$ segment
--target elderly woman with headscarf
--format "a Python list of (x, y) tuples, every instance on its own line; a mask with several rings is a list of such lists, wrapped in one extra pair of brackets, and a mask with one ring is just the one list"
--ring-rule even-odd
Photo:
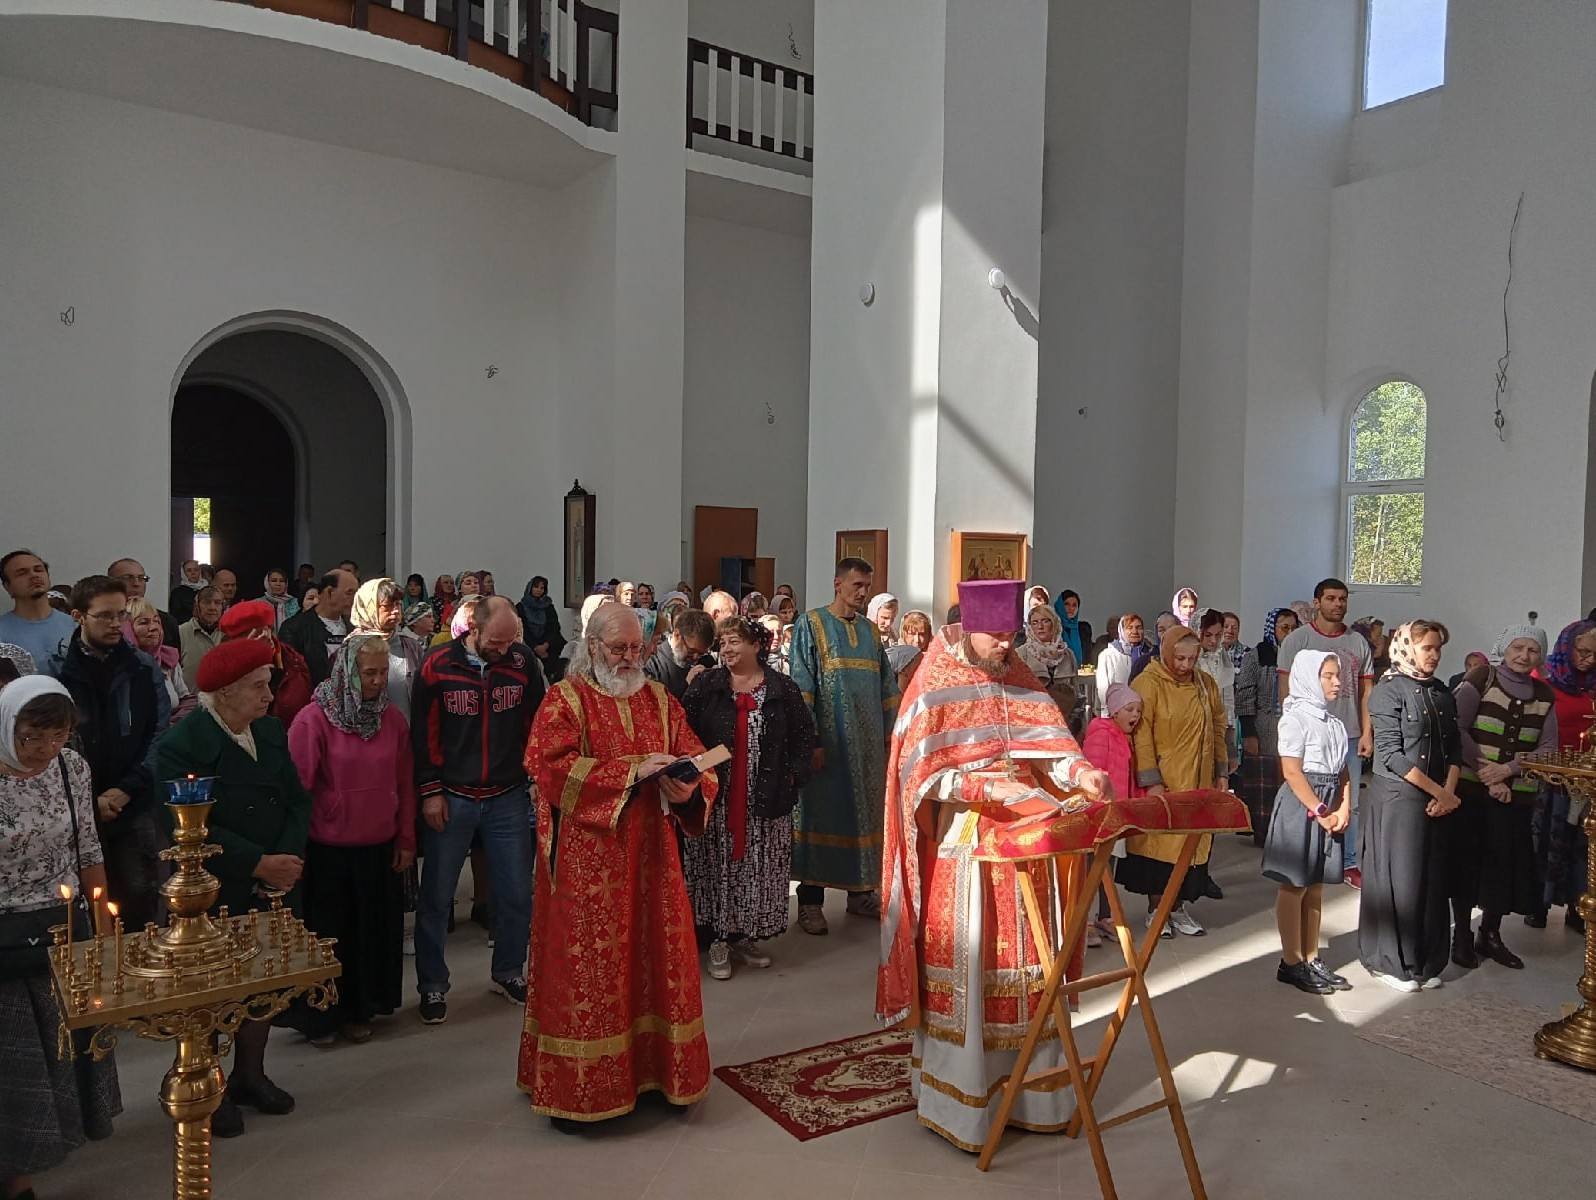
[(1275, 909), (1282, 950), (1276, 980), (1313, 995), (1349, 989), (1352, 984), (1325, 964), (1319, 954), (1323, 886), (1342, 883), (1343, 840), (1351, 817), (1350, 779), (1345, 764), (1350, 746), (1344, 723), (1329, 710), (1342, 689), (1339, 656), (1326, 651), (1303, 650), (1294, 658), (1277, 733), (1283, 780), (1277, 791), (1263, 855), (1262, 874), (1279, 884)]
[(894, 595), (883, 592), (872, 597), (867, 606), (867, 617), (879, 632), (881, 643), (884, 648), (889, 648), (897, 643), (895, 629), (899, 608), (899, 599)]
[[(0, 1195), (32, 1197), (30, 1175), (55, 1166), (85, 1141), (109, 1137), (113, 1118), (122, 1111), (115, 1064), (109, 1056), (98, 1062), (87, 1053), (88, 1031), (74, 1036), (73, 1054), (61, 1055), (58, 1043), (60, 1019), (46, 955), (50, 927), (73, 920), (76, 938), (90, 935), (87, 905), (62, 903), (61, 887), (80, 898), (108, 886), (94, 815), (94, 796), (89, 765), (67, 745), (78, 715), (66, 687), (51, 677), (29, 673), (0, 685), (0, 968), (0, 1160)], [(108, 919), (97, 910), (101, 934), (110, 933)], [(28, 938), (40, 938), (36, 952), (23, 948)]]
[[(221, 884), (217, 904), (236, 914), (268, 906), (268, 896), (283, 893), (285, 906), (297, 912), (313, 804), (290, 755), (286, 732), (278, 720), (269, 715), (274, 642), (268, 637), (229, 639), (206, 654), (195, 677), (200, 695), (198, 710), (168, 732), (158, 748), (157, 772), (159, 779), (214, 778), (207, 839), (222, 850), (205, 864)], [(245, 1131), (240, 1106), (252, 1106), (265, 1115), (282, 1115), (293, 1111), (295, 1099), (266, 1077), (264, 1060), (270, 1021), (245, 1021), (234, 1036), (234, 1063), (223, 1101), (212, 1118), (212, 1135), (231, 1138)], [(160, 805), (164, 817), (172, 821), (166, 805)]]
[[(1583, 933), (1585, 924), (1576, 907), (1586, 881), (1587, 843), (1581, 824), (1586, 804), (1572, 800), (1567, 790), (1542, 784), (1537, 793), (1533, 819), (1537, 863), (1544, 884), (1539, 909), (1524, 920), (1534, 928), (1544, 928), (1551, 905), (1567, 905), (1565, 922), (1572, 931)], [(1559, 747), (1564, 750), (1584, 750), (1596, 711), (1596, 622), (1587, 620), (1570, 623), (1561, 632), (1545, 663), (1534, 672), (1536, 678), (1552, 686)]]
[(1447, 882), (1443, 833), (1437, 826), (1457, 811), (1462, 756), (1456, 706), (1452, 694), (1435, 674), (1449, 632), (1438, 622), (1419, 620), (1399, 626), (1391, 640), (1392, 668), (1372, 689), (1368, 704), (1374, 735), (1374, 768), (1363, 798), (1362, 838), (1366, 853), (1359, 858), (1364, 880), (1360, 894), (1359, 947), (1361, 962), (1374, 978), (1402, 993), (1437, 987), (1448, 958)]
[(1057, 705), (1073, 729), (1079, 724), (1075, 717), (1078, 701), (1076, 683), (1078, 660), (1068, 644), (1062, 638), (1058, 617), (1051, 607), (1043, 604), (1032, 607), (1026, 619), (1026, 641), (1014, 646), (1014, 651), (1029, 668)]
[(272, 606), (274, 613), (274, 632), (280, 629), (284, 621), (298, 614), (300, 610), (299, 602), (289, 591), (290, 580), (286, 570), (279, 568), (271, 568), (264, 577), (264, 592), (261, 599)]
[(542, 576), (534, 576), (530, 580), (517, 606), (523, 629), (523, 640), (538, 658), (550, 682), (557, 682), (561, 676), (561, 657), (566, 641), (561, 630), (557, 609), (552, 598), (548, 593), (548, 579)]
[(289, 750), (313, 804), (305, 860), (304, 906), (306, 923), (320, 936), (336, 938), (341, 973), (336, 1004), (322, 1014), (305, 1007), (294, 1024), (317, 1045), (330, 1045), (339, 1031), (352, 1043), (370, 1040), (372, 1017), (393, 1013), (402, 1004), (403, 876), (415, 859), (416, 803), (408, 726), (389, 694), (390, 647), (380, 635), (356, 631), (348, 637), (335, 659), (328, 679), (316, 688), (315, 703), (300, 712), (288, 734)]
[[(1211, 788), (1223, 790), (1228, 766), (1223, 703), (1214, 680), (1196, 667), (1201, 648), (1196, 632), (1178, 623), (1162, 636), (1159, 655), (1130, 685), (1144, 701), (1144, 714), (1134, 736), (1138, 784), (1150, 794)], [(1115, 875), (1123, 888), (1147, 896), (1148, 927), (1159, 897), (1168, 883), (1185, 838), (1178, 834), (1146, 834), (1129, 838)], [(1206, 932), (1189, 911), (1189, 903), (1207, 894), (1212, 835), (1204, 835), (1200, 840), (1170, 920), (1173, 930), (1198, 937)]]
[(431, 639), (436, 630), (436, 620), (430, 604), (423, 602), (406, 606), (402, 620), (402, 626), (424, 646), (430, 646)]
[(405, 719), (409, 718), (411, 680), (419, 670), (429, 647), (402, 625), (404, 595), (401, 586), (391, 578), (376, 578), (363, 583), (355, 594), (349, 619), (351, 633), (375, 634), (387, 640), (391, 652), (387, 684), (389, 698)]
[(1107, 693), (1116, 684), (1128, 685), (1140, 666), (1153, 656), (1152, 647), (1144, 640), (1144, 625), (1142, 617), (1135, 613), (1128, 613), (1118, 619), (1115, 639), (1102, 648), (1095, 667), (1096, 711), (1097, 716), (1108, 716)]
[(265, 602), (257, 600), (234, 605), (224, 613), (219, 627), (227, 639), (253, 639), (269, 642), (272, 648), (270, 684), (273, 698), (268, 713), (286, 726), (291, 723), (300, 710), (310, 703), (314, 685), (308, 664), (298, 650), (277, 638), (273, 628), (273, 612)]
[[(1508, 968), (1521, 969), (1524, 962), (1504, 945), (1500, 933), (1502, 915), (1511, 912), (1533, 915), (1541, 910), (1542, 887), (1535, 857), (1531, 821), (1537, 786), (1523, 775), (1521, 755), (1557, 749), (1557, 725), (1553, 687), (1532, 676), (1548, 649), (1546, 632), (1530, 623), (1505, 628), (1493, 650), (1498, 665), (1472, 669), (1454, 691), (1464, 765), (1458, 790), (1461, 807), (1443, 826), (1453, 920), (1452, 962), (1469, 969), (1486, 957)], [(1470, 931), (1474, 907), (1483, 910), (1477, 940)]]
[(453, 613), (453, 608), (458, 598), (454, 577), (447, 574), (440, 574), (435, 582), (434, 589), (429, 602), (434, 612), (435, 626), (440, 629), (446, 628)]
[(1263, 640), (1245, 650), (1235, 677), (1236, 718), (1242, 743), (1241, 796), (1247, 803), (1252, 816), (1254, 843), (1263, 846), (1283, 777), (1276, 742), (1278, 722), (1282, 709), (1277, 677), (1278, 646), (1297, 625), (1296, 615), (1287, 607), (1271, 609), (1265, 619)]
[(1059, 619), (1062, 638), (1078, 664), (1087, 662), (1087, 653), (1092, 645), (1093, 637), (1091, 624), (1080, 618), (1080, 595), (1071, 589), (1064, 589), (1051, 606)]

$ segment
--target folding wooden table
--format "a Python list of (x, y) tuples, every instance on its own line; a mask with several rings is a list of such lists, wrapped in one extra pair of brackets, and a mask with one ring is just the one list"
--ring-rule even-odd
[[(988, 822), (975, 858), (987, 861), (1054, 860), (1060, 883), (1064, 931), (1061, 943), (1054, 947), (1028, 872), (1017, 872), (1035, 947), (1045, 974), (1045, 984), (1013, 1070), (1003, 1088), (995, 1121), (976, 1165), (988, 1170), (1021, 1090), (1053, 1086), (1064, 1077), (1076, 1095), (1076, 1111), (1065, 1131), (1071, 1138), (1086, 1132), (1103, 1198), (1117, 1197), (1101, 1135), (1104, 1130), (1167, 1109), (1195, 1199), (1205, 1200), (1206, 1194), (1146, 981), (1146, 972), (1203, 835), (1250, 830), (1247, 805), (1229, 792), (1202, 790), (1151, 797), (1088, 803), (1068, 812), (1005, 822)], [(1181, 851), (1139, 946), (1135, 943), (1110, 869), (1114, 844), (1139, 833), (1183, 833)], [(1093, 1100), (1133, 1005), (1142, 1019), (1160, 1080), (1162, 1099), (1102, 1120), (1094, 1110)], [(1066, 966), (1085, 933), (1100, 886), (1105, 889), (1124, 966), (1066, 981)], [(1082, 993), (1120, 984), (1120, 998), (1095, 1054), (1083, 1058), (1076, 1040), (1069, 1003)], [(1030, 1073), (1033, 1056), (1052, 1024), (1058, 1030), (1067, 1063), (1060, 1067)]]

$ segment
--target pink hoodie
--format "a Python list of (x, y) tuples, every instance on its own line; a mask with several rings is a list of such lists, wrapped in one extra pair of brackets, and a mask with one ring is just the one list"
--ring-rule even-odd
[(1097, 716), (1089, 724), (1083, 743), (1083, 751), (1093, 766), (1106, 772), (1110, 777), (1114, 795), (1121, 798), (1134, 798), (1145, 794), (1145, 790), (1136, 784), (1133, 747), (1129, 738), (1111, 718)]

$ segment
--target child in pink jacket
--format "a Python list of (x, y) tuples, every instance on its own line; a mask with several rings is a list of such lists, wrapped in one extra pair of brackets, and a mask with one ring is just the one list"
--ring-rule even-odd
[[(1109, 774), (1114, 796), (1132, 799), (1145, 793), (1136, 783), (1135, 760), (1131, 737), (1143, 714), (1143, 701), (1139, 694), (1126, 684), (1116, 683), (1109, 687), (1104, 702), (1108, 715), (1096, 717), (1088, 725), (1082, 749), (1091, 764)], [(1100, 892), (1098, 919), (1088, 931), (1087, 946), (1101, 945), (1101, 936), (1114, 934), (1108, 908), (1106, 892)], [(1123, 855), (1123, 843), (1115, 847), (1116, 855)]]

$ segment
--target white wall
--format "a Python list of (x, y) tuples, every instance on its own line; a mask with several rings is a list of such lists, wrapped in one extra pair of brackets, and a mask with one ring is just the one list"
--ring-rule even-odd
[(336, 349), (307, 335), (274, 330), (246, 333), (226, 338), (199, 354), (184, 381), (201, 380), (263, 390), (280, 409), (303, 446), (304, 460), (297, 463), (303, 507), (297, 521), (308, 540), (294, 546), (295, 561), (309, 561), (323, 569), (346, 557), (367, 565), (366, 579), (386, 569), (387, 451), (386, 425), (381, 403), (360, 368)]
[[(35, 543), (68, 579), (131, 551), (157, 573), (167, 557), (169, 400), (181, 361), (210, 330), (242, 314), (278, 309), (315, 314), (355, 332), (389, 363), (408, 397), (414, 450), (409, 559), (388, 564), (394, 574), (489, 567), (503, 580), (557, 571), (560, 558), (559, 497), (593, 462), (589, 445), (564, 453), (555, 436), (562, 346), (590, 336), (560, 308), (562, 204), (539, 190), (0, 78), (0, 205), (7, 231), (0, 243), (0, 377), (7, 444), (32, 448), (11, 458), (3, 485), (5, 542)], [(99, 506), (93, 522), (59, 501), (62, 485), (91, 480), (121, 481), (113, 504)], [(68, 328), (57, 315), (71, 305), (77, 320)], [(491, 496), (501, 517), (483, 507)]]
[[(682, 455), (682, 522), (691, 560), (693, 509), (700, 504), (759, 508), (759, 555), (775, 558), (778, 578), (800, 585), (804, 576), (809, 432), (809, 240), (695, 216), (687, 220), (685, 295), (685, 374)], [(668, 589), (675, 576), (656, 585)]]
[[(814, 0), (689, 0), (689, 33), (692, 38), (752, 55), (793, 69), (814, 73)], [(802, 57), (794, 58), (791, 52), (793, 43)]]
[[(1448, 622), (1456, 637), (1445, 664), (1453, 670), (1467, 648), (1489, 647), (1499, 629), (1535, 608), (1552, 635), (1596, 600), (1582, 590), (1583, 547), (1596, 533), (1585, 510), (1592, 372), (1596, 361), (1596, 215), (1588, 201), (1596, 191), (1596, 126), (1589, 114), (1590, 46), (1596, 43), (1596, 8), (1570, 1), (1532, 6), (1451, 5), (1446, 78), (1435, 160), (1426, 166), (1348, 184), (1335, 195), (1335, 282), (1330, 318), (1326, 400), (1346, 413), (1365, 388), (1387, 373), (1404, 373), (1424, 387), (1430, 402), (1424, 587), (1415, 595), (1357, 595), (1353, 607), (1395, 620), (1426, 614)], [(1498, 441), (1491, 419), (1496, 359), (1502, 352), (1501, 304), (1509, 224), (1520, 190), (1525, 193), (1510, 309), (1513, 332), (1507, 442)]]
[(1066, 586), (1082, 593), (1086, 615), (1098, 630), (1111, 614), (1138, 609), (1149, 623), (1172, 589), (1175, 524), (1175, 422), (1179, 384), (1187, 81), (1191, 21), (1185, 7), (1160, 0), (1121, 0), (1112, 7), (1088, 0), (1052, 4), (1048, 30), (1047, 126), (1042, 218), (1041, 340), (1036, 428), (1035, 578), (1056, 593)]

